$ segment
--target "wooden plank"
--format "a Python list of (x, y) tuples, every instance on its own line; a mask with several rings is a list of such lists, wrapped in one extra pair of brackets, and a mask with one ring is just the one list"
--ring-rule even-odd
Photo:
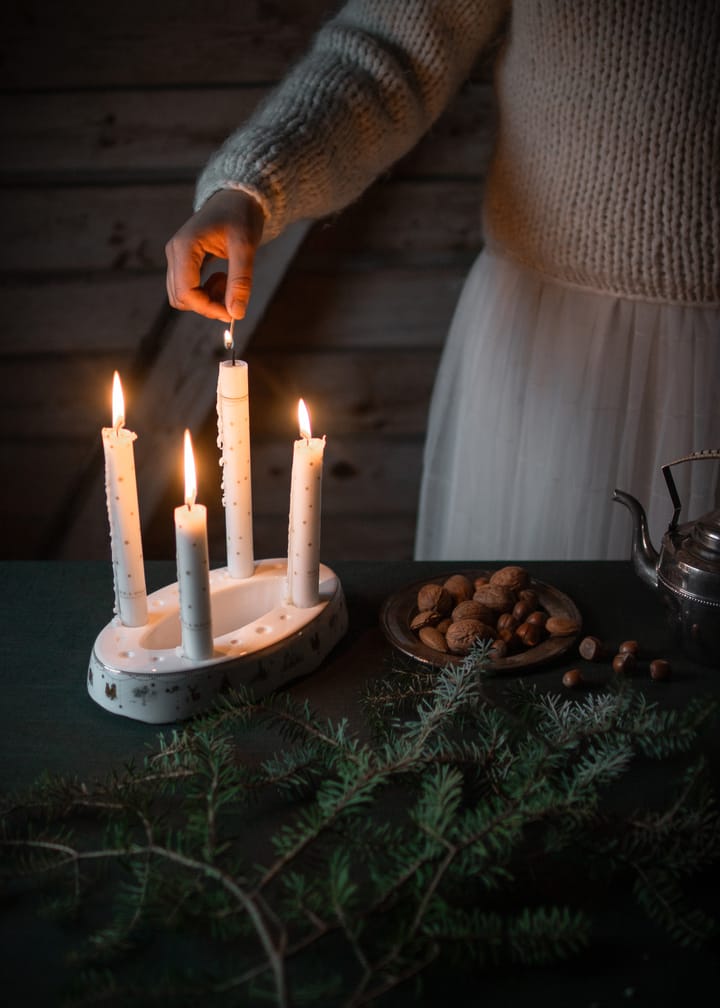
[(145, 272), (165, 270), (164, 243), (191, 214), (193, 187), (187, 184), (151, 186), (17, 188), (0, 189), (0, 211), (2, 215), (3, 241), (0, 250), (0, 269), (17, 273), (91, 273), (108, 270)]
[(252, 437), (260, 439), (296, 436), (297, 399), (304, 398), (310, 412), (313, 429), (318, 432), (332, 432), (333, 437), (356, 434), (385, 432), (391, 436), (407, 435), (420, 436), (425, 432), (427, 409), (439, 357), (438, 351), (374, 350), (361, 353), (315, 352), (272, 353), (258, 352), (249, 354)]
[(266, 350), (358, 350), (411, 348), (438, 349), (443, 343), (467, 270), (457, 265), (422, 266), (414, 270), (399, 266), (385, 265), (354, 269), (341, 259), (334, 270), (329, 267), (316, 271), (304, 268), (301, 256), (291, 273), (286, 276), (261, 325), (254, 345), (258, 354)]
[(385, 267), (419, 268), (424, 266), (457, 265), (468, 268), (482, 245), (481, 218), (482, 184), (480, 179), (457, 179), (419, 180), (390, 178), (376, 183), (357, 201), (335, 217), (316, 225), (303, 251), (303, 267), (314, 270), (330, 268), (341, 256), (358, 265), (382, 261)]
[[(136, 185), (111, 187), (70, 186), (37, 190), (17, 188), (0, 189), (0, 213), (3, 224), (3, 240), (0, 246), (0, 269), (9, 273), (127, 271), (165, 271), (164, 244), (191, 213), (192, 185), (179, 184), (158, 186)], [(407, 266), (469, 262), (480, 246), (480, 181), (444, 180), (435, 183), (406, 180), (376, 182), (361, 199), (336, 217), (315, 228), (302, 255), (307, 268), (324, 269), (336, 265), (340, 254), (360, 262), (385, 257), (387, 265)]]
[[(25, 357), (31, 360), (46, 360), (50, 355), (71, 354), (89, 354), (118, 355), (118, 364), (157, 325), (159, 317), (170, 311), (163, 278), (156, 274), (102, 274), (93, 278), (71, 278), (65, 281), (45, 277), (41, 283), (16, 281), (4, 284), (0, 304), (0, 369), (6, 363), (5, 358)], [(0, 383), (4, 387), (9, 383), (3, 378)]]
[(43, 0), (8, 0), (3, 17), (3, 32), (0, 38), (0, 56), (5, 88), (28, 89), (140, 86), (157, 86), (276, 80), (304, 51), (314, 31), (338, 4), (333, 0), (294, 0), (289, 4), (249, 0), (233, 5), (224, 0), (157, 0), (123, 0), (122, 4), (92, 0), (63, 0), (63, 4), (50, 4)]
[[(341, 560), (405, 560), (412, 559), (416, 519), (415, 510), (405, 514), (389, 515), (359, 514), (323, 515), (321, 543), (321, 556), (324, 562), (331, 563)], [(254, 519), (254, 550), (256, 558), (269, 558), (286, 555), (287, 549), (287, 516), (261, 516)], [(174, 557), (175, 549), (172, 513), (167, 508), (159, 512), (145, 530), (144, 542), (146, 560), (168, 560)], [(226, 564), (225, 530), (221, 514), (215, 522), (216, 511), (208, 510), (209, 552), (211, 567), (220, 567)]]
[(127, 377), (132, 365), (133, 351), (114, 352), (89, 355), (32, 356), (0, 358), (0, 386), (4, 391), (0, 401), (0, 428), (6, 438), (66, 438), (83, 439), (89, 444), (99, 436), (100, 428), (111, 424), (111, 392), (113, 370), (118, 369), (122, 376), (129, 421), (133, 416), (133, 388)]
[[(422, 447), (421, 443), (346, 438), (341, 441), (334, 437), (328, 439), (323, 488), (322, 557), (333, 559), (354, 559), (409, 558), (412, 553), (416, 518), (420, 460)], [(256, 557), (285, 556), (287, 546), (288, 509), (292, 445), (290, 441), (253, 444), (254, 544)], [(196, 441), (196, 454), (200, 463), (199, 482), (202, 489), (202, 502), (208, 507), (208, 532), (211, 564), (220, 567), (226, 562), (224, 514), (221, 504), (213, 431), (208, 427), (205, 438)], [(144, 548), (147, 559), (166, 559), (174, 556), (174, 538), (172, 512), (180, 492), (181, 478), (179, 472), (175, 484), (169, 487), (152, 515), (142, 510)]]
[[(377, 516), (372, 514), (342, 515), (324, 515), (321, 533), (321, 559), (331, 565), (336, 561), (357, 560), (373, 561), (402, 560), (412, 559), (415, 533), (416, 515), (414, 511), (406, 514)], [(262, 517), (254, 522), (255, 555), (260, 558), (269, 558), (286, 553), (287, 521), (281, 517)], [(210, 541), (211, 558), (215, 557), (217, 566), (224, 566), (224, 534), (222, 529), (220, 536)]]
[[(57, 184), (59, 178), (78, 181), (79, 177), (94, 178), (102, 174), (156, 177), (161, 171), (168, 180), (193, 180), (210, 155), (235, 128), (243, 123), (270, 89), (263, 85), (185, 89), (72, 91), (0, 95), (0, 120), (3, 124), (4, 141), (0, 154), (0, 184), (12, 182)], [(491, 88), (486, 82), (469, 82), (459, 93), (425, 139), (399, 163), (394, 173), (407, 177), (450, 175), (476, 175), (485, 169), (491, 151), (493, 118)]]
[[(341, 4), (340, 0), (291, 0), (284, 2), (245, 0), (239, 5), (223, 0), (159, 0), (123, 0), (122, 4), (92, 0), (63, 0), (63, 4), (51, 4), (44, 0), (6, 0), (3, 12), (3, 31), (0, 37), (0, 55), (5, 89), (30, 90), (62, 88), (195, 86), (278, 80), (306, 50), (314, 34)], [(474, 77), (487, 78), (489, 61), (482, 57), (473, 72)]]
[[(390, 438), (386, 436), (336, 437), (330, 429), (327, 434), (323, 482), (323, 515), (367, 513), (379, 517), (407, 512), (414, 509), (419, 488), (422, 453), (422, 439)], [(292, 436), (280, 441), (253, 441), (253, 505), (256, 515), (287, 515), (292, 457)]]
[[(400, 268), (339, 269), (316, 272), (305, 270), (298, 266), (288, 273), (258, 327), (257, 352), (307, 350), (437, 349), (442, 345), (465, 275), (465, 269), (445, 266), (415, 270)], [(164, 277), (158, 274), (100, 274), (88, 280), (71, 277), (66, 281), (19, 282), (4, 285), (0, 311), (0, 368), (8, 357), (44, 358), (61, 354), (118, 354), (118, 358), (135, 348), (171, 312), (166, 299)]]

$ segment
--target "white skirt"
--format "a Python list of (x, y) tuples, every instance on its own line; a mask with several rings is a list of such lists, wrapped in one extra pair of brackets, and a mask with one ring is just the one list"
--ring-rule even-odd
[[(645, 508), (656, 549), (674, 511), (660, 467), (697, 450), (720, 449), (720, 307), (696, 307), (635, 300), (569, 286), (533, 272), (487, 250), (480, 255), (466, 281), (444, 349), (431, 404), (425, 450), (415, 554), (417, 559), (481, 560), (629, 559), (632, 524), (630, 512), (611, 498), (615, 487), (633, 494)], [(695, 518), (719, 506), (720, 461), (685, 462), (671, 469), (683, 504), (680, 521)]]

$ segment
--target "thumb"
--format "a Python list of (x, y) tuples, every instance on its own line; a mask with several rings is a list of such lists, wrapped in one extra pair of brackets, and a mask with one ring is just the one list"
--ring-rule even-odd
[(253, 279), (252, 262), (245, 262), (241, 265), (228, 264), (228, 273), (225, 302), (228, 313), (234, 319), (241, 319), (245, 316), (251, 292)]

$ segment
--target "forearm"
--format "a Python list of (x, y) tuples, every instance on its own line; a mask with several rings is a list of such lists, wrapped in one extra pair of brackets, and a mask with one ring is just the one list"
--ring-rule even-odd
[(244, 126), (232, 134), (212, 158), (197, 181), (196, 209), (220, 188), (243, 187), (258, 198), (265, 213), (264, 241), (271, 239), (295, 219), (323, 217), (347, 205), (396, 160), (409, 150), (432, 124), (467, 75), (477, 55), (497, 31), (506, 7), (506, 0), (389, 0), (351, 0), (317, 35), (307, 55)]

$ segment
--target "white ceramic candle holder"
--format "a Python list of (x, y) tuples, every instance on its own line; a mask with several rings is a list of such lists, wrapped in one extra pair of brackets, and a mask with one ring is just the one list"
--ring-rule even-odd
[(287, 560), (258, 560), (251, 578), (232, 578), (225, 567), (209, 572), (213, 631), (213, 655), (205, 660), (189, 660), (182, 655), (178, 584), (173, 582), (148, 596), (148, 623), (143, 627), (128, 627), (115, 617), (97, 636), (88, 668), (88, 691), (93, 700), (112, 713), (153, 724), (184, 720), (206, 709), (224, 689), (245, 685), (264, 695), (315, 669), (348, 629), (347, 611), (340, 581), (330, 568), (320, 564), (318, 605), (299, 609), (287, 602)]

